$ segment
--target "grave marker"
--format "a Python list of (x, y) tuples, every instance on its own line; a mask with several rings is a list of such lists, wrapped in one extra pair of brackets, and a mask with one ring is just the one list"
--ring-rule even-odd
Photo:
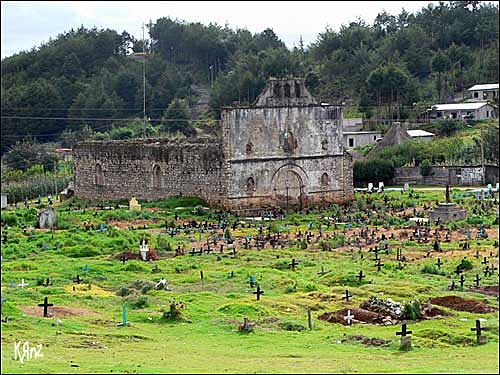
[(298, 265), (299, 262), (294, 259), (296, 258), (293, 258), (291, 263), (289, 264), (292, 270), (295, 271), (295, 266)]
[(122, 322), (117, 324), (117, 326), (121, 327), (124, 326), (130, 326), (130, 322), (128, 320), (127, 322), (126, 313), (126, 304), (123, 304), (122, 317)]
[(260, 295), (264, 294), (264, 291), (261, 290), (259, 285), (257, 285), (257, 290), (252, 294), (256, 294), (256, 297), (257, 301), (260, 300)]
[(345, 292), (345, 296), (342, 297), (342, 299), (346, 299), (346, 302), (349, 302), (349, 298), (350, 298), (354, 295), (350, 294), (349, 293), (347, 289)]
[(442, 263), (440, 258), (438, 258), (438, 260), (436, 264), (439, 269), (442, 267), (440, 266), (444, 263)]
[(363, 281), (361, 280), (367, 276), (363, 275), (363, 271), (361, 270), (360, 270), (357, 276), (357, 277), (360, 283), (361, 282)]
[(413, 332), (407, 330), (407, 324), (403, 322), (402, 326), (402, 330), (400, 332), (396, 332), (396, 335), (400, 335), (401, 339), (400, 350), (410, 350), (411, 348), (411, 336), (406, 336), (411, 334)]
[(485, 344), (486, 342), (486, 336), (482, 335), (481, 334), (482, 331), (486, 331), (490, 329), (486, 327), (481, 327), (479, 318), (477, 321), (476, 319), (476, 324), (475, 328), (471, 328), (471, 331), (475, 331), (476, 333), (477, 340), (477, 344)]
[(24, 287), (29, 285), (29, 284), (24, 282), (24, 278), (23, 277), (21, 284), (18, 284), (18, 286), (20, 286), (21, 288), (25, 288)]
[(346, 321), (349, 326), (352, 324), (352, 321), (354, 317), (354, 315), (351, 315), (351, 312), (352, 311), (348, 310), (347, 315), (343, 317), (345, 321)]
[(38, 304), (39, 307), (43, 307), (44, 309), (43, 317), (48, 317), (48, 307), (54, 306), (52, 305), (54, 304), (49, 304), (48, 301), (48, 297), (45, 297), (44, 299), (44, 303), (42, 304)]
[(476, 276), (474, 280), (475, 284), (476, 284), (476, 288), (480, 287), (479, 286), (479, 282), (481, 279), (477, 273)]

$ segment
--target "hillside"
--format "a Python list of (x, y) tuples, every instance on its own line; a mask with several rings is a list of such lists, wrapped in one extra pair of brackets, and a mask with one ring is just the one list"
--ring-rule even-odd
[[(149, 25), (149, 41), (136, 40), (126, 32), (79, 28), (60, 35), (43, 45), (2, 60), (2, 93), (1, 154), (16, 142), (30, 136), (42, 142), (55, 141), (69, 148), (78, 140), (90, 137), (125, 138), (148, 134), (182, 132), (190, 135), (191, 129), (184, 131), (182, 126), (192, 126), (218, 118), (220, 107), (237, 102), (248, 104), (254, 100), (270, 76), (305, 76), (310, 91), (323, 101), (342, 102), (377, 122), (394, 118), (413, 118), (431, 102), (459, 99), (466, 88), (475, 83), (498, 82), (498, 6), (471, 1), (459, 1), (427, 6), (413, 15), (404, 11), (397, 15), (381, 12), (370, 25), (358, 20), (341, 26), (338, 32), (328, 29), (318, 35), (317, 42), (289, 50), (271, 29), (253, 34), (247, 30), (160, 18)], [(141, 59), (131, 57), (132, 51), (141, 52), (146, 50), (146, 115), (149, 127), (143, 128), (143, 63)], [(174, 126), (170, 120), (180, 118), (183, 122)], [(188, 121), (193, 114), (199, 121), (192, 124)]]

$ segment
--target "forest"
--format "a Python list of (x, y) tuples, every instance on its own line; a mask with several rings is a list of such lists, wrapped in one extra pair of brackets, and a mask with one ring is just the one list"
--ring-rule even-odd
[[(316, 41), (306, 46), (301, 40), (298, 46), (289, 49), (270, 27), (258, 33), (214, 24), (206, 25), (168, 18), (160, 18), (147, 25), (148, 37), (144, 40), (138, 40), (125, 31), (121, 33), (108, 29), (87, 29), (82, 26), (64, 33), (44, 44), (3, 59), (1, 75), (1, 150), (2, 156), (19, 142), (49, 142), (61, 147), (71, 147), (82, 139), (123, 139), (142, 136), (177, 135), (191, 136), (200, 126), (217, 124), (221, 108), (235, 103), (251, 104), (263, 88), (268, 77), (305, 77), (308, 89), (320, 100), (333, 103), (344, 103), (347, 116), (363, 117), (375, 126), (394, 120), (415, 120), (432, 104), (463, 98), (466, 89), (474, 84), (498, 82), (499, 68), (498, 58), (499, 40), (498, 5), (476, 1), (453, 1), (430, 4), (414, 14), (403, 11), (396, 16), (382, 11), (370, 24), (358, 19), (335, 30), (328, 28), (318, 35)], [(194, 114), (200, 88), (209, 92), (209, 105), (200, 113)], [(145, 119), (143, 108), (145, 95)]]

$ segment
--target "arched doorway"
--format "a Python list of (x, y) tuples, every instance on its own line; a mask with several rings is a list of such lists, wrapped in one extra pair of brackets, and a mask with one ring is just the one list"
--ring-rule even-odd
[(274, 199), (278, 205), (287, 209), (292, 208), (297, 208), (301, 210), (303, 208), (304, 196), (304, 187), (302, 179), (293, 169), (284, 167), (278, 171), (273, 178), (272, 182)]

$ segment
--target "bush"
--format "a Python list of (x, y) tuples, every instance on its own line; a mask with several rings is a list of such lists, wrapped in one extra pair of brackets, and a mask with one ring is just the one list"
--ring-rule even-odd
[(17, 216), (14, 214), (2, 214), (1, 219), (4, 223), (5, 221), (5, 225), (10, 226), (16, 226), (18, 223)]
[(355, 183), (378, 182), (387, 182), (394, 177), (394, 173), (395, 167), (394, 162), (390, 159), (384, 159), (376, 157), (371, 159), (365, 160), (355, 160), (353, 168), (353, 178)]
[(432, 274), (437, 275), (446, 276), (446, 274), (445, 272), (440, 270), (437, 266), (433, 265), (424, 265), (424, 266), (421, 271), (423, 273)]
[(305, 330), (305, 326), (299, 323), (291, 321), (284, 321), (279, 324), (280, 328), (281, 328), (287, 331), (300, 331), (298, 332)]
[(413, 301), (413, 302), (406, 304), (403, 310), (402, 317), (402, 319), (411, 320), (416, 320), (421, 318), (422, 317), (420, 305), (418, 301)]

